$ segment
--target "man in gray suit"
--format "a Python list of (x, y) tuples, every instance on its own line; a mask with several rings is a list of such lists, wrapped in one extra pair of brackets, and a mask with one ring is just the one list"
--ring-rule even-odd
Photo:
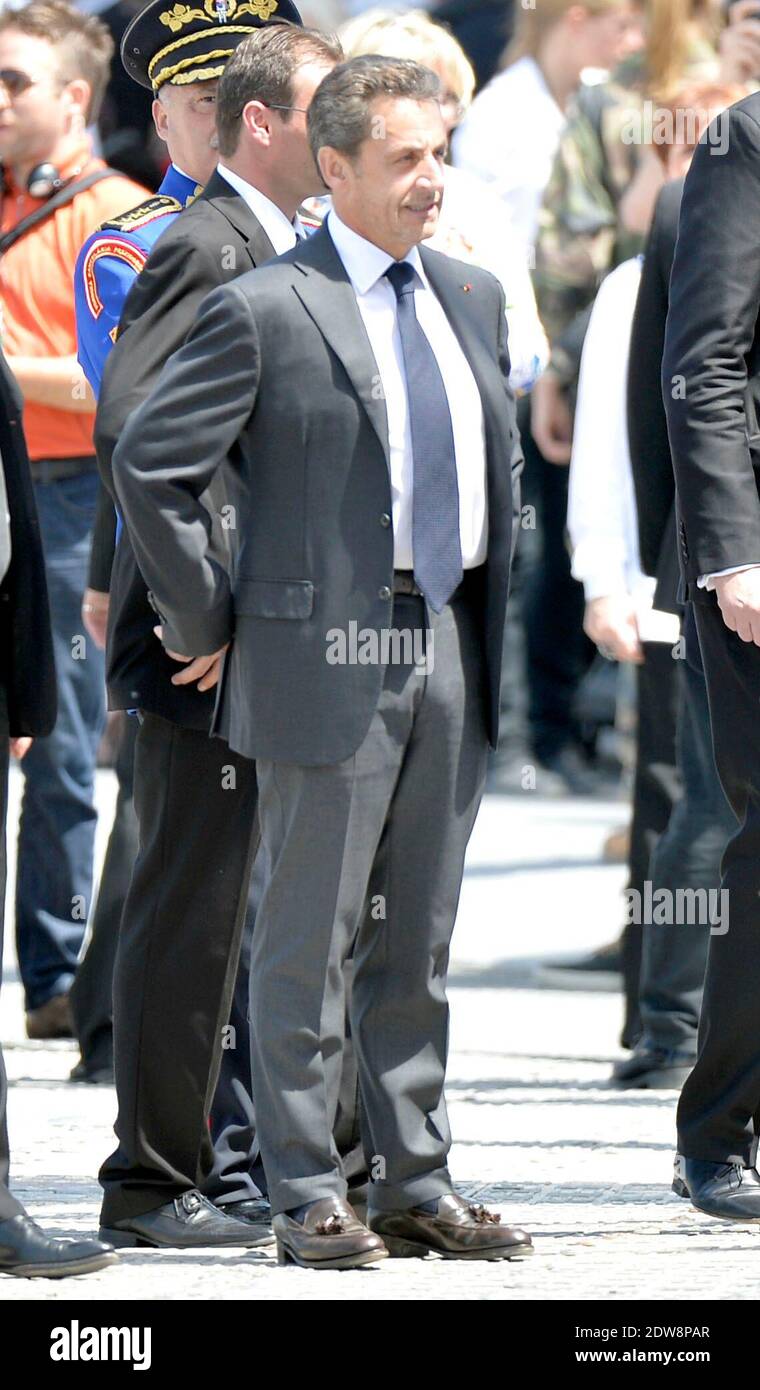
[[(207, 296), (184, 347), (168, 361), (154, 391), (130, 420), (113, 457), (114, 478), (141, 569), (155, 596), (168, 652), (213, 659), (209, 675), (221, 678), (214, 727), (236, 751), (257, 761), (267, 882), (253, 941), (251, 1014), (254, 1037), (254, 1096), (280, 1259), (315, 1268), (354, 1267), (392, 1254), (505, 1259), (531, 1252), (531, 1238), (454, 1194), (447, 1166), (450, 1137), (443, 1094), (448, 1026), (445, 979), (466, 846), (482, 794), (488, 743), (496, 743), (502, 640), (521, 458), (509, 372), (504, 295), (491, 275), (417, 247), (438, 222), (445, 143), (437, 78), (414, 62), (368, 57), (341, 64), (320, 85), (308, 113), (309, 137), (334, 206), (321, 232), (268, 265)], [(343, 1039), (344, 960), (354, 948), (352, 1022), (363, 1104), (363, 1135), (371, 1180), (367, 1228), (352, 1211), (332, 1134)], [(228, 456), (241, 478), (240, 558), (233, 584), (212, 558), (201, 495)], [(219, 132), (237, 115), (218, 107)]]

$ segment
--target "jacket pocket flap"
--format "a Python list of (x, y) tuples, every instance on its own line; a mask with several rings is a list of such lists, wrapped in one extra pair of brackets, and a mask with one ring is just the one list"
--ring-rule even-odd
[(269, 580), (240, 578), (235, 585), (234, 600), (235, 611), (242, 615), (279, 619), (307, 619), (313, 611), (314, 592), (313, 582), (304, 580)]

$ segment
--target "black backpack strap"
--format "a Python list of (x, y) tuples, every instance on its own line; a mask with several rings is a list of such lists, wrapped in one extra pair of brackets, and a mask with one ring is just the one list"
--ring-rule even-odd
[(68, 182), (38, 208), (29, 214), (13, 227), (0, 236), (0, 255), (4, 254), (7, 250), (25, 235), (61, 208), (67, 205), (79, 194), (103, 179), (113, 177), (117, 172), (109, 168), (97, 170), (82, 178)]

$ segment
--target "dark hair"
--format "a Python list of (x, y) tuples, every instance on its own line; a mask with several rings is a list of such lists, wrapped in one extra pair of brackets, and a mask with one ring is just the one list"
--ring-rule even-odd
[[(255, 100), (269, 106), (289, 107), (293, 102), (294, 77), (299, 68), (310, 62), (334, 63), (341, 60), (343, 53), (339, 40), (285, 21), (256, 30), (238, 45), (219, 79), (216, 102), (216, 119), (219, 151), (224, 156), (234, 155), (240, 136), (242, 112), (248, 102)], [(291, 112), (284, 111), (282, 119), (289, 120)]]
[(372, 101), (385, 96), (423, 101), (440, 101), (442, 85), (434, 72), (415, 61), (374, 55), (362, 55), (338, 65), (323, 80), (313, 98), (308, 115), (308, 132), (314, 159), (322, 147), (329, 146), (352, 158), (372, 132)]
[(60, 75), (64, 83), (83, 78), (89, 84), (91, 95), (85, 118), (88, 124), (97, 119), (110, 73), (110, 66), (114, 51), (114, 42), (108, 29), (97, 17), (84, 14), (63, 0), (33, 0), (18, 10), (4, 10), (0, 16), (0, 32), (11, 29), (46, 41), (58, 52), (60, 60)]

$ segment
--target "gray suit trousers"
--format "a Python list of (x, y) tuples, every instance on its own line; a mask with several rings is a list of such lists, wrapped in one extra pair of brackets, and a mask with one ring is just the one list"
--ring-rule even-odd
[(362, 1101), (362, 1136), (370, 1177), (370, 1207), (402, 1210), (451, 1190), (446, 1160), (451, 1141), (443, 1092), (448, 1039), (447, 966), (468, 841), (482, 795), (487, 751), (482, 640), (482, 571), (472, 571), (440, 615), (427, 614), (422, 597), (395, 596), (393, 627), (423, 635), (429, 623), (427, 672), (421, 672), (402, 650), (387, 666), (383, 690), (367, 734), (354, 755), (340, 763), (317, 766), (258, 761), (262, 851), (267, 855), (267, 884), (254, 933), (252, 963), (253, 1095), (272, 1208), (275, 1213), (328, 1196), (346, 1196), (346, 1180), (332, 1134), (340, 1085), (345, 1005), (343, 965), (353, 946), (354, 974), (350, 1013)]

